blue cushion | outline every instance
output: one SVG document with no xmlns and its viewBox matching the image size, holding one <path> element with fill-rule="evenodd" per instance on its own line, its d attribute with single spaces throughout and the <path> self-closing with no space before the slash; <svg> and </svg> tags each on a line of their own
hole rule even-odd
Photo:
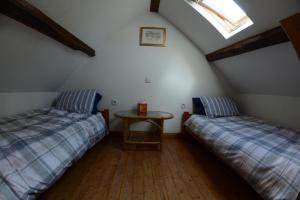
<svg viewBox="0 0 300 200">
<path fill-rule="evenodd" d="M 102 98 L 102 96 L 98 93 L 96 93 L 96 94 L 93 107 L 92 114 L 97 114 L 98 112 L 98 104 Z"/>
<path fill-rule="evenodd" d="M 75 90 L 65 91 L 60 94 L 58 98 L 54 107 L 57 109 L 61 110 L 65 110 L 70 112 L 74 112 L 84 114 L 90 114 L 94 113 L 95 108 L 95 106 L 97 111 L 97 105 L 101 98 L 101 94 L 99 99 L 96 103 L 97 90 L 91 89 L 89 90 Z"/>
<path fill-rule="evenodd" d="M 201 97 L 194 97 L 192 98 L 193 106 L 193 113 L 195 114 L 202 115 L 206 115 L 204 107 L 200 98 Z"/>
<path fill-rule="evenodd" d="M 237 107 L 233 100 L 228 97 L 210 97 L 202 96 L 200 98 L 205 110 L 206 115 L 210 118 L 223 117 L 240 115 Z"/>
</svg>

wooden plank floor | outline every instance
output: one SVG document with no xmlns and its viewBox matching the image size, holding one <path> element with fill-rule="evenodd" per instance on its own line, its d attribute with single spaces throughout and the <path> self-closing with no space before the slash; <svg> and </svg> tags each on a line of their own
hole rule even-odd
<svg viewBox="0 0 300 200">
<path fill-rule="evenodd" d="M 163 152 L 153 151 L 144 148 L 133 151 L 122 151 L 120 138 L 113 136 L 109 136 L 98 144 L 70 169 L 66 173 L 56 184 L 42 195 L 38 199 L 45 200 L 118 200 L 214 200 L 251 200 L 262 199 L 244 181 L 222 162 L 209 152 L 203 148 L 192 138 L 179 139 L 175 138 L 164 138 L 163 143 Z"/>
</svg>

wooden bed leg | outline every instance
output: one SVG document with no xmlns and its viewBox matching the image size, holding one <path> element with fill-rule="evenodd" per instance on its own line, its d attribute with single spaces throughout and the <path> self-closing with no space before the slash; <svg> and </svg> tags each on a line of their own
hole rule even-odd
<svg viewBox="0 0 300 200">
<path fill-rule="evenodd" d="M 101 111 L 100 111 L 106 123 L 108 129 L 109 131 L 109 109 L 105 109 Z"/>
<path fill-rule="evenodd" d="M 181 127 L 181 132 L 180 136 L 183 137 L 187 136 L 186 135 L 186 133 L 184 123 L 189 119 L 192 114 L 188 112 L 184 112 L 182 116 Z"/>
</svg>

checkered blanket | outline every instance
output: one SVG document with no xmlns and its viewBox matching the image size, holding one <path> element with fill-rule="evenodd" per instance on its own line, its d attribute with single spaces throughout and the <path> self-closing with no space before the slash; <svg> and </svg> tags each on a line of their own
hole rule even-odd
<svg viewBox="0 0 300 200">
<path fill-rule="evenodd" d="M 185 124 L 187 126 L 216 153 L 232 167 L 265 199 L 295 200 L 300 190 L 300 133 L 280 127 L 276 127 L 255 119 L 248 117 L 230 117 L 209 119 L 194 114 Z"/>
<path fill-rule="evenodd" d="M 85 153 L 90 148 L 104 137 L 107 133 L 106 125 L 101 114 L 93 115 L 70 113 L 53 109 L 41 109 L 10 117 L 0 119 L 0 200 L 28 199 L 34 199 L 36 195 L 42 192 L 54 183 L 65 171 L 69 167 Z"/>
</svg>

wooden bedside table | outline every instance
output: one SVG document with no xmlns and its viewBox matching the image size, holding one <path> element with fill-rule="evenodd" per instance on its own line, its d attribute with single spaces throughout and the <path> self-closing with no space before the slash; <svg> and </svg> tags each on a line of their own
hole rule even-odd
<svg viewBox="0 0 300 200">
<path fill-rule="evenodd" d="M 147 114 L 143 115 L 138 115 L 136 111 L 123 111 L 115 113 L 115 116 L 122 119 L 123 123 L 123 145 L 124 149 L 126 149 L 126 145 L 129 144 L 149 144 L 158 145 L 159 150 L 161 151 L 162 149 L 162 144 L 161 139 L 163 132 L 164 124 L 164 120 L 171 119 L 174 117 L 173 114 L 165 112 L 157 111 L 148 111 Z M 143 131 L 131 131 L 130 129 L 130 125 L 137 122 L 143 122 L 141 121 L 147 122 L 155 126 L 157 130 L 155 132 Z"/>
</svg>

